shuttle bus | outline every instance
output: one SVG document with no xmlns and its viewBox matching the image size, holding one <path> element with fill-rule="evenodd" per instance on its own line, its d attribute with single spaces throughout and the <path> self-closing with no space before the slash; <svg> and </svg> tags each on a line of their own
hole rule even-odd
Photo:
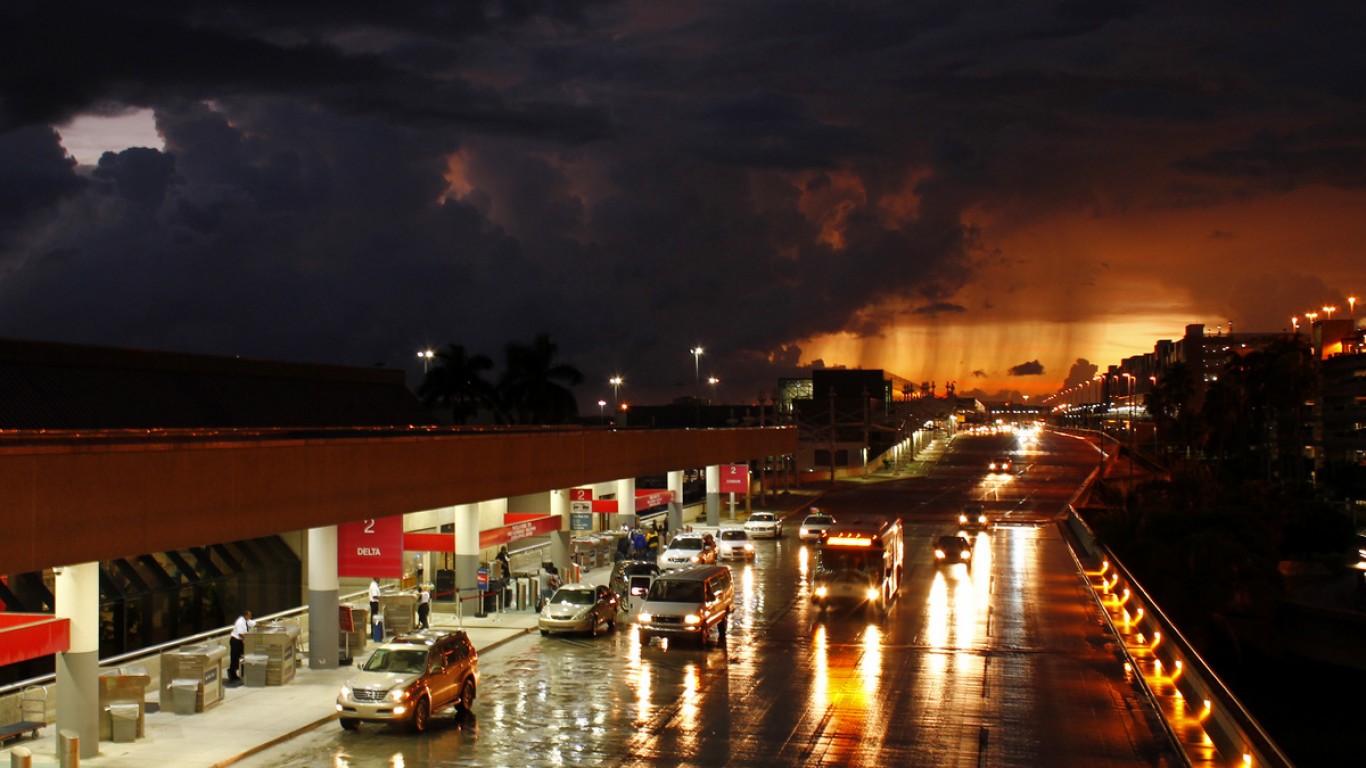
<svg viewBox="0 0 1366 768">
<path fill-rule="evenodd" d="M 824 609 L 832 604 L 862 604 L 885 612 L 897 595 L 903 572 L 904 551 L 903 528 L 900 519 L 858 519 L 847 521 L 841 519 L 821 536 L 817 544 L 812 590 L 812 598 L 819 608 Z"/>
</svg>

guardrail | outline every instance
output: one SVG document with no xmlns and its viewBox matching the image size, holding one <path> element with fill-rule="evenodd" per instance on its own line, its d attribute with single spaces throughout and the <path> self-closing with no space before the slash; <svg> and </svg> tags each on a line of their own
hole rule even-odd
<svg viewBox="0 0 1366 768">
<path fill-rule="evenodd" d="M 1085 570 L 1102 611 L 1121 640 L 1127 660 L 1161 717 L 1169 735 L 1182 749 L 1187 764 L 1210 764 L 1207 753 L 1211 744 L 1219 757 L 1214 764 L 1247 767 L 1291 768 L 1294 764 L 1282 753 L 1262 727 L 1194 649 L 1135 578 L 1095 535 L 1076 511 L 1074 498 L 1067 508 L 1065 523 L 1078 557 L 1090 559 L 1097 570 Z M 1160 690 L 1169 690 L 1178 701 L 1180 721 L 1175 722 L 1159 702 Z M 1194 743 L 1181 735 L 1197 724 L 1210 744 Z"/>
</svg>

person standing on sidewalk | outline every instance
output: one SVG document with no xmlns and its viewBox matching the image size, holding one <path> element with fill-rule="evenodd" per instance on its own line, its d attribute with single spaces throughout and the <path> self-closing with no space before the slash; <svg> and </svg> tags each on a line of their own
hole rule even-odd
<svg viewBox="0 0 1366 768">
<path fill-rule="evenodd" d="M 419 587 L 417 606 L 417 615 L 420 629 L 429 629 L 430 602 L 431 597 L 428 585 L 422 584 Z"/>
<path fill-rule="evenodd" d="M 235 622 L 229 638 L 230 652 L 230 663 L 228 673 L 228 684 L 237 684 L 240 679 L 239 669 L 244 653 L 244 635 L 254 627 L 256 623 L 252 618 L 251 610 L 244 610 Z"/>
<path fill-rule="evenodd" d="M 372 622 L 377 619 L 379 612 L 379 598 L 381 593 L 381 589 L 377 578 L 372 577 L 369 589 L 369 602 L 370 618 Z"/>
</svg>

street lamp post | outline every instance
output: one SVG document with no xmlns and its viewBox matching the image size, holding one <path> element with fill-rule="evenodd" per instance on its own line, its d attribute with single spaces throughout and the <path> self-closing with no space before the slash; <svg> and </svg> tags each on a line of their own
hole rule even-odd
<svg viewBox="0 0 1366 768">
<path fill-rule="evenodd" d="M 605 399 L 600 399 L 598 403 L 600 411 L 600 422 L 604 424 L 606 423 L 605 418 L 605 407 L 606 403 Z"/>
<path fill-rule="evenodd" d="M 623 382 L 621 375 L 615 375 L 609 379 L 609 383 L 613 386 L 614 398 L 613 402 L 614 406 L 614 410 L 619 408 L 619 388 Z"/>
<path fill-rule="evenodd" d="M 423 361 L 423 367 L 424 375 L 428 373 L 429 365 L 435 354 L 432 349 L 425 349 L 417 352 L 417 357 Z"/>
<path fill-rule="evenodd" d="M 711 384 L 712 391 L 712 395 L 710 404 L 714 404 L 716 397 L 716 386 L 720 380 L 714 376 L 709 376 L 707 381 L 710 386 Z"/>
<path fill-rule="evenodd" d="M 705 350 L 699 345 L 689 349 L 689 352 L 694 356 L 695 366 L 695 419 L 697 426 L 700 426 L 700 404 L 701 400 L 700 391 L 700 357 Z"/>
</svg>

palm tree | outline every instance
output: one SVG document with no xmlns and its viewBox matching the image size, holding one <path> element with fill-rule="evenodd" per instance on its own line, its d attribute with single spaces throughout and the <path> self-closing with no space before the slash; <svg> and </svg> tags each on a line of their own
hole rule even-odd
<svg viewBox="0 0 1366 768">
<path fill-rule="evenodd" d="M 463 346 L 450 343 L 435 354 L 435 364 L 431 367 L 417 392 L 426 407 L 449 409 L 454 424 L 464 424 L 482 408 L 488 408 L 497 413 L 495 390 L 491 384 L 483 378 L 483 374 L 493 368 L 493 360 L 484 354 L 469 354 Z"/>
<path fill-rule="evenodd" d="M 503 407 L 513 423 L 526 424 L 550 424 L 563 423 L 578 416 L 577 403 L 570 387 L 582 384 L 584 375 L 572 365 L 554 362 L 557 346 L 551 342 L 548 333 L 537 334 L 530 344 L 511 343 L 506 346 L 506 370 L 499 383 L 498 390 Z"/>
</svg>

